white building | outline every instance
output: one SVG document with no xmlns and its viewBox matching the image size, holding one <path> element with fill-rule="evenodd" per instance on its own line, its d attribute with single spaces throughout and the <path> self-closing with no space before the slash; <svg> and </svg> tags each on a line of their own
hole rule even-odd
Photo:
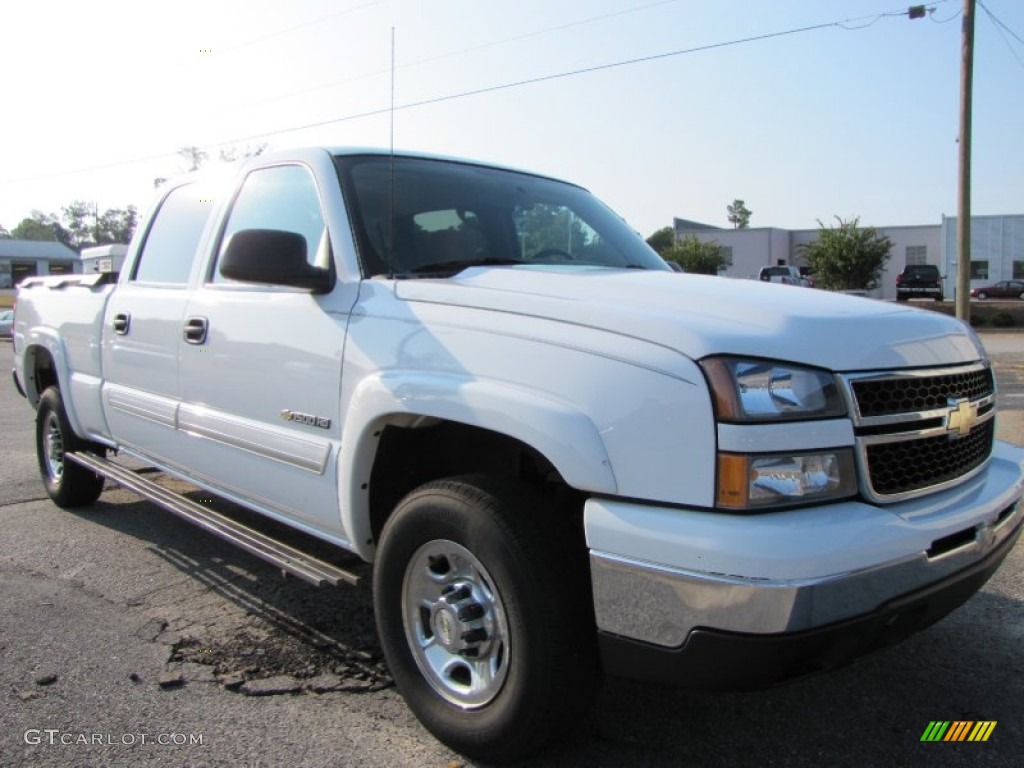
<svg viewBox="0 0 1024 768">
<path fill-rule="evenodd" d="M 87 274 L 99 272 L 104 273 L 117 272 L 121 270 L 129 246 L 121 244 L 110 245 L 96 246 L 82 249 L 81 255 L 82 271 Z"/>
<path fill-rule="evenodd" d="M 970 245 L 971 263 L 970 275 L 972 288 L 1002 280 L 1024 279 L 1024 214 L 1012 215 L 972 216 Z M 951 279 L 957 268 L 957 217 L 944 217 L 941 226 L 941 240 L 943 244 L 943 259 L 940 267 Z"/>
<path fill-rule="evenodd" d="M 818 235 L 819 229 L 791 230 L 776 228 L 724 229 L 703 226 L 683 219 L 674 219 L 674 229 L 677 240 L 690 234 L 705 242 L 714 241 L 724 246 L 733 263 L 723 274 L 728 277 L 747 278 L 754 277 L 763 266 L 780 264 L 807 267 L 799 246 L 814 241 Z M 878 234 L 889 237 L 894 245 L 878 286 L 870 295 L 882 299 L 896 299 L 895 279 L 906 264 L 936 264 L 945 277 L 945 296 L 951 301 L 954 297 L 956 266 L 956 217 L 943 217 L 941 224 L 931 225 L 875 227 Z M 996 216 L 972 216 L 971 251 L 971 287 L 977 287 L 1006 279 L 1024 279 L 1024 214 Z"/>
</svg>

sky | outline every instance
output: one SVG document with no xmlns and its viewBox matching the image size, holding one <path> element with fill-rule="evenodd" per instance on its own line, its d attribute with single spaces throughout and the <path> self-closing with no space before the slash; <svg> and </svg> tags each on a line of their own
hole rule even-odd
<svg viewBox="0 0 1024 768">
<path fill-rule="evenodd" d="M 727 227 L 727 204 L 740 197 L 752 212 L 751 227 L 813 228 L 838 216 L 874 226 L 936 224 L 956 210 L 962 0 L 932 1 L 926 19 L 912 20 L 895 0 L 515 0 L 216 0 L 143 3 L 136 0 L 22 0 L 1 8 L 0 224 L 10 230 L 35 209 L 51 214 L 78 199 L 106 208 L 150 205 L 154 179 L 187 170 L 176 150 L 196 145 L 216 158 L 220 149 L 281 148 L 307 145 L 388 147 L 393 130 L 395 148 L 472 158 L 547 174 L 583 184 L 646 236 L 679 217 Z M 975 19 L 972 213 L 1024 214 L 1024 1 L 983 0 Z"/>
</svg>

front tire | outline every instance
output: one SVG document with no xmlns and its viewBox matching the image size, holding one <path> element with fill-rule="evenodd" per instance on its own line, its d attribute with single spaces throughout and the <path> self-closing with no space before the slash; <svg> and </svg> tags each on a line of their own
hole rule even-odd
<svg viewBox="0 0 1024 768">
<path fill-rule="evenodd" d="M 413 491 L 398 506 L 382 531 L 374 577 L 374 596 L 379 636 L 394 680 L 410 708 L 428 730 L 449 747 L 475 759 L 508 761 L 525 757 L 574 725 L 586 710 L 600 681 L 585 551 L 581 536 L 573 536 L 567 520 L 538 492 L 522 483 L 494 478 L 472 477 L 432 482 Z"/>
<path fill-rule="evenodd" d="M 978 298 L 981 300 L 985 300 L 988 298 L 988 294 L 983 291 L 978 293 Z"/>
<path fill-rule="evenodd" d="M 72 451 L 95 450 L 96 446 L 78 437 L 70 427 L 59 389 L 55 387 L 48 387 L 43 393 L 37 410 L 36 421 L 36 443 L 38 463 L 46 491 L 55 504 L 63 508 L 71 508 L 90 505 L 98 499 L 104 484 L 104 478 L 73 462 L 66 460 L 65 453 Z"/>
</svg>

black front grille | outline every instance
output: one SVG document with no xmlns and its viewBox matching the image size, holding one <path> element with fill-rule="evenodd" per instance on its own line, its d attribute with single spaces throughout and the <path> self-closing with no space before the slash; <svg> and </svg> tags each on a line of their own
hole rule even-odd
<svg viewBox="0 0 1024 768">
<path fill-rule="evenodd" d="M 945 483 L 965 475 L 985 462 L 992 450 L 994 435 L 994 418 L 975 427 L 966 437 L 939 436 L 866 446 L 871 487 L 876 494 L 885 496 L 909 493 Z"/>
<path fill-rule="evenodd" d="M 936 375 L 908 376 L 854 381 L 852 385 L 861 418 L 909 413 L 948 408 L 950 399 L 975 401 L 994 393 L 994 383 L 991 367 L 963 372 Z"/>
</svg>

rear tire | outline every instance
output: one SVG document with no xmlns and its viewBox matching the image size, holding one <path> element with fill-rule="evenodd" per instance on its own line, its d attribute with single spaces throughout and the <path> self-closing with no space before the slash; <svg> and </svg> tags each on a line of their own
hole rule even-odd
<svg viewBox="0 0 1024 768">
<path fill-rule="evenodd" d="M 40 400 L 36 418 L 36 443 L 38 463 L 46 491 L 55 504 L 63 508 L 87 506 L 95 502 L 103 489 L 104 478 L 81 466 L 64 458 L 67 452 L 89 450 L 94 452 L 103 451 L 101 447 L 80 438 L 73 432 L 68 421 L 59 388 L 50 386 L 44 392 Z"/>
<path fill-rule="evenodd" d="M 988 294 L 983 291 L 978 293 L 978 298 L 981 300 L 985 300 L 988 298 Z"/>
<path fill-rule="evenodd" d="M 573 727 L 587 710 L 600 681 L 585 547 L 581 535 L 574 536 L 565 518 L 541 493 L 522 483 L 497 478 L 467 477 L 428 483 L 409 494 L 398 506 L 383 529 L 374 575 L 374 598 L 379 635 L 393 678 L 411 710 L 432 734 L 451 748 L 480 761 L 507 761 L 523 758 Z"/>
</svg>

